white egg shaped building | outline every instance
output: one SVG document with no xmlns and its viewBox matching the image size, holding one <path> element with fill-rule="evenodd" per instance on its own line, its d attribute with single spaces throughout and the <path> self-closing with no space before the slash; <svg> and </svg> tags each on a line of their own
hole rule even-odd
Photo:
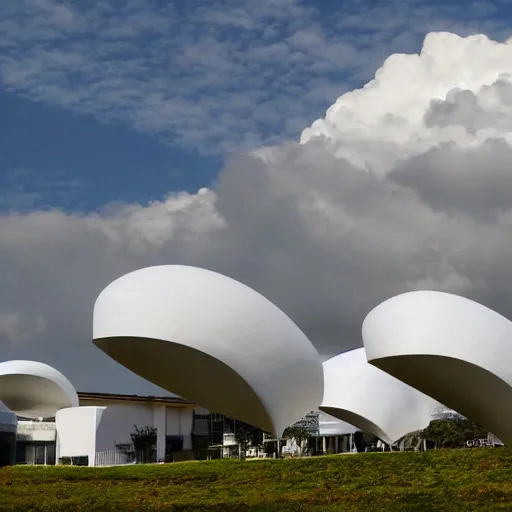
<svg viewBox="0 0 512 512">
<path fill-rule="evenodd" d="M 324 396 L 320 410 L 377 437 L 386 443 L 391 444 L 411 432 L 426 428 L 431 420 L 431 412 L 435 405 L 435 401 L 423 394 L 368 363 L 363 347 L 343 353 L 324 362 Z"/>
<path fill-rule="evenodd" d="M 369 313 L 363 322 L 362 333 L 368 361 L 373 365 L 430 396 L 452 409 L 480 424 L 498 437 L 506 444 L 512 444 L 512 410 L 509 406 L 512 400 L 512 322 L 494 311 L 474 301 L 452 294 L 433 291 L 415 291 L 396 296 L 380 304 Z"/>
<path fill-rule="evenodd" d="M 106 287 L 96 300 L 93 318 L 93 342 L 114 360 L 151 382 L 211 410 L 248 423 L 277 435 L 308 412 L 318 407 L 323 394 L 323 373 L 321 360 L 315 348 L 298 327 L 277 307 L 260 294 L 240 282 L 211 271 L 190 266 L 168 265 L 145 268 L 125 275 Z"/>
<path fill-rule="evenodd" d="M 19 416 L 32 418 L 43 417 L 54 417 L 59 409 L 78 406 L 78 396 L 73 386 L 64 375 L 54 368 L 44 363 L 22 360 L 11 360 L 0 363 L 0 400 L 11 410 Z"/>
</svg>

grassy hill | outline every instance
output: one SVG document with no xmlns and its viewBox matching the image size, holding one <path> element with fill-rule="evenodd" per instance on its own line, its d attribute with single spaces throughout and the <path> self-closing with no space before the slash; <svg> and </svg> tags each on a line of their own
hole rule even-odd
<svg viewBox="0 0 512 512">
<path fill-rule="evenodd" d="M 118 511 L 168 510 L 183 511 L 364 511 L 431 511 L 512 510 L 512 450 L 500 448 L 441 450 L 417 453 L 374 453 L 287 460 L 186 462 L 163 465 L 144 465 L 112 468 L 54 467 L 10 467 L 0 469 L 0 510 L 39 511 L 79 510 Z"/>
</svg>

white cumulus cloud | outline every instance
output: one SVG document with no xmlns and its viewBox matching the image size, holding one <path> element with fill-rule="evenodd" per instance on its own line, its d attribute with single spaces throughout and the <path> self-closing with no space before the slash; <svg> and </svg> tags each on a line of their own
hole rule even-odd
<svg viewBox="0 0 512 512">
<path fill-rule="evenodd" d="M 158 136 L 167 143 L 207 153 L 221 153 L 272 144 L 294 137 L 341 93 L 367 80 L 382 60 L 391 53 L 417 50 L 426 32 L 444 29 L 466 34 L 482 31 L 503 39 L 510 35 L 510 28 L 501 12 L 480 2 L 471 2 L 461 11 L 459 3 L 429 4 L 419 0 L 389 0 L 380 6 L 372 7 L 356 0 L 339 1 L 327 17 L 313 2 L 301 0 L 212 0 L 208 2 L 108 0 L 93 3 L 76 0 L 7 0 L 0 3 L 0 82 L 5 89 L 33 100 L 89 115 L 104 122 L 125 124 L 131 128 Z M 394 95 L 388 94 L 387 101 L 400 101 L 395 91 L 407 84 L 412 88 L 420 67 L 433 88 L 422 100 L 427 101 L 445 87 L 443 70 L 451 67 L 449 76 L 465 70 L 454 53 L 452 64 L 435 49 L 434 42 L 428 43 L 421 67 L 417 56 L 394 56 L 385 68 L 387 76 L 377 76 L 380 90 L 395 89 Z M 373 100 L 361 107 L 360 123 L 366 123 L 364 111 L 389 108 Z M 467 47 L 475 61 L 471 69 L 480 73 L 478 42 Z M 427 62 L 431 52 L 438 52 L 431 72 Z M 421 116 L 420 102 L 412 102 L 411 107 Z"/>
</svg>

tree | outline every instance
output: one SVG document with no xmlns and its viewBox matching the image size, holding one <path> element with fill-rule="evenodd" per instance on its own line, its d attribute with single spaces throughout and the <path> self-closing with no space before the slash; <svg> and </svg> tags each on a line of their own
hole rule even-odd
<svg viewBox="0 0 512 512">
<path fill-rule="evenodd" d="M 425 430 L 421 434 L 422 439 L 433 441 L 438 448 L 453 448 L 464 447 L 467 441 L 471 441 L 478 438 L 483 438 L 487 437 L 488 433 L 484 428 L 468 419 L 461 416 L 447 419 L 441 419 L 433 420 Z"/>
<path fill-rule="evenodd" d="M 294 424 L 286 428 L 282 436 L 283 439 L 294 439 L 298 447 L 299 451 L 299 455 L 303 455 L 304 442 L 310 439 L 311 433 L 309 429 L 302 425 L 298 424 Z"/>
<path fill-rule="evenodd" d="M 240 458 L 245 460 L 247 449 L 250 446 L 256 448 L 263 446 L 264 433 L 263 431 L 244 422 L 236 421 L 234 425 L 234 433 L 236 442 L 240 445 Z"/>
<path fill-rule="evenodd" d="M 147 426 L 139 428 L 137 425 L 134 425 L 134 432 L 130 435 L 134 448 L 137 463 L 151 462 L 153 453 L 156 449 L 157 439 L 157 428 L 152 426 Z"/>
<path fill-rule="evenodd" d="M 407 451 L 412 450 L 417 451 L 419 450 L 423 440 L 422 435 L 422 431 L 421 430 L 415 431 L 409 433 L 402 437 L 397 441 L 390 447 L 392 449 L 393 446 L 396 446 L 399 450 L 403 450 Z"/>
<path fill-rule="evenodd" d="M 124 443 L 116 443 L 115 445 L 117 450 L 123 454 L 124 454 L 127 462 L 131 462 L 135 461 L 136 453 L 135 454 L 135 449 L 133 445 L 133 443 L 126 442 Z"/>
</svg>

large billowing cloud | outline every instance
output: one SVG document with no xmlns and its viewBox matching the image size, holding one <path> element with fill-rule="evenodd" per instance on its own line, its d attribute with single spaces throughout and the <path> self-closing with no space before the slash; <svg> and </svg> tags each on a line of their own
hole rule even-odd
<svg viewBox="0 0 512 512">
<path fill-rule="evenodd" d="M 395 293 L 424 288 L 455 292 L 480 301 L 512 319 L 512 273 L 510 265 L 512 241 L 512 45 L 490 41 L 484 36 L 461 37 L 446 33 L 428 34 L 420 55 L 392 55 L 364 88 L 342 95 L 324 117 L 302 132 L 300 143 L 267 148 L 230 158 L 214 190 L 202 190 L 196 195 L 175 195 L 148 205 L 115 205 L 95 214 L 73 215 L 55 211 L 0 217 L 0 334 L 4 357 L 30 357 L 57 365 L 80 390 L 142 391 L 150 389 L 111 362 L 90 343 L 93 300 L 105 285 L 128 270 L 159 263 L 198 264 L 241 280 L 273 300 L 299 324 L 326 357 L 361 345 L 360 324 L 369 309 Z"/>
</svg>

